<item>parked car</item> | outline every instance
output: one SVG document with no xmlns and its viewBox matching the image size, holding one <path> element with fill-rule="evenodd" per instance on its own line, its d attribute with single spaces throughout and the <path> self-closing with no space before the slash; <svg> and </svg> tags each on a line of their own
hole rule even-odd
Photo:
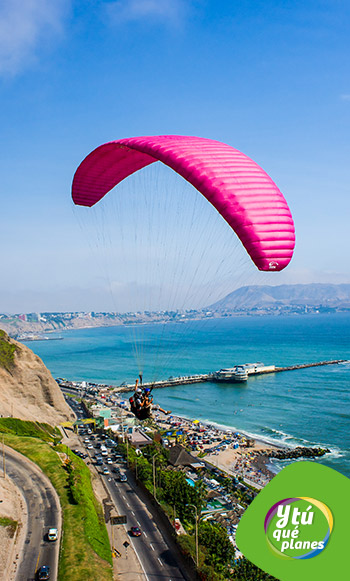
<svg viewBox="0 0 350 581">
<path fill-rule="evenodd" d="M 104 467 L 102 471 L 102 474 L 105 475 L 109 475 L 110 473 L 107 467 Z"/>
<path fill-rule="evenodd" d="M 119 479 L 121 483 L 122 482 L 127 482 L 127 478 L 126 474 L 121 474 Z"/>
</svg>

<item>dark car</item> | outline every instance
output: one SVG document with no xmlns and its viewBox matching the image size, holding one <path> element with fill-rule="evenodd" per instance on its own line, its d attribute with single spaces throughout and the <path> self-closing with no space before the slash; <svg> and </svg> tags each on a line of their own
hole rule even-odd
<svg viewBox="0 0 350 581">
<path fill-rule="evenodd" d="M 37 573 L 37 579 L 41 581 L 45 581 L 50 579 L 50 567 L 46 566 L 41 566 Z"/>
<path fill-rule="evenodd" d="M 130 532 L 131 536 L 136 537 L 141 536 L 142 532 L 140 528 L 138 527 L 131 527 Z"/>
</svg>

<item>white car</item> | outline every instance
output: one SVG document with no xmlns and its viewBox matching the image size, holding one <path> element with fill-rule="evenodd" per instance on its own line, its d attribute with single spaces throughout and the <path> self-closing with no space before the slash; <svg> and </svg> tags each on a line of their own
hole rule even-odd
<svg viewBox="0 0 350 581">
<path fill-rule="evenodd" d="M 58 538 L 58 530 L 55 528 L 51 528 L 48 530 L 47 537 L 49 541 L 56 541 Z"/>
<path fill-rule="evenodd" d="M 107 464 L 111 465 L 112 463 L 113 465 L 113 460 L 111 458 L 107 458 L 107 462 L 106 460 Z"/>
</svg>

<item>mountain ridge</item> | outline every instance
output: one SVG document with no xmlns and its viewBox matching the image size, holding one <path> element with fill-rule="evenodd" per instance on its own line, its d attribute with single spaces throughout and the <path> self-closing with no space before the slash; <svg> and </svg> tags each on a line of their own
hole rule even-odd
<svg viewBox="0 0 350 581">
<path fill-rule="evenodd" d="M 311 284 L 297 284 L 291 285 L 285 284 L 276 286 L 262 285 L 253 285 L 241 287 L 230 293 L 220 300 L 210 305 L 208 309 L 215 312 L 233 312 L 241 310 L 264 309 L 292 308 L 294 307 L 303 308 L 307 307 L 325 309 L 347 310 L 350 309 L 350 284 L 346 284 L 310 283 Z"/>
</svg>

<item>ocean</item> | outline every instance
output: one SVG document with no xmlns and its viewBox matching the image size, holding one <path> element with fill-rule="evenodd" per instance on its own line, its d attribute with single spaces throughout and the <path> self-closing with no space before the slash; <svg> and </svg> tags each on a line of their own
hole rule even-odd
<svg viewBox="0 0 350 581">
<path fill-rule="evenodd" d="M 337 359 L 350 359 L 350 313 L 284 316 L 246 316 L 177 323 L 80 329 L 60 332 L 64 340 L 32 342 L 27 344 L 44 362 L 55 377 L 119 385 L 123 381 L 134 382 L 141 369 L 145 380 L 208 372 L 243 363 L 262 362 L 267 365 L 283 366 Z M 328 447 L 332 452 L 318 461 L 350 477 L 350 362 L 341 364 L 310 368 L 252 377 L 244 384 L 227 384 L 205 383 L 154 390 L 155 402 L 177 414 L 206 421 L 235 429 L 268 441 L 290 445 L 317 446 Z M 275 465 L 276 470 L 281 467 L 281 463 Z"/>
</svg>

